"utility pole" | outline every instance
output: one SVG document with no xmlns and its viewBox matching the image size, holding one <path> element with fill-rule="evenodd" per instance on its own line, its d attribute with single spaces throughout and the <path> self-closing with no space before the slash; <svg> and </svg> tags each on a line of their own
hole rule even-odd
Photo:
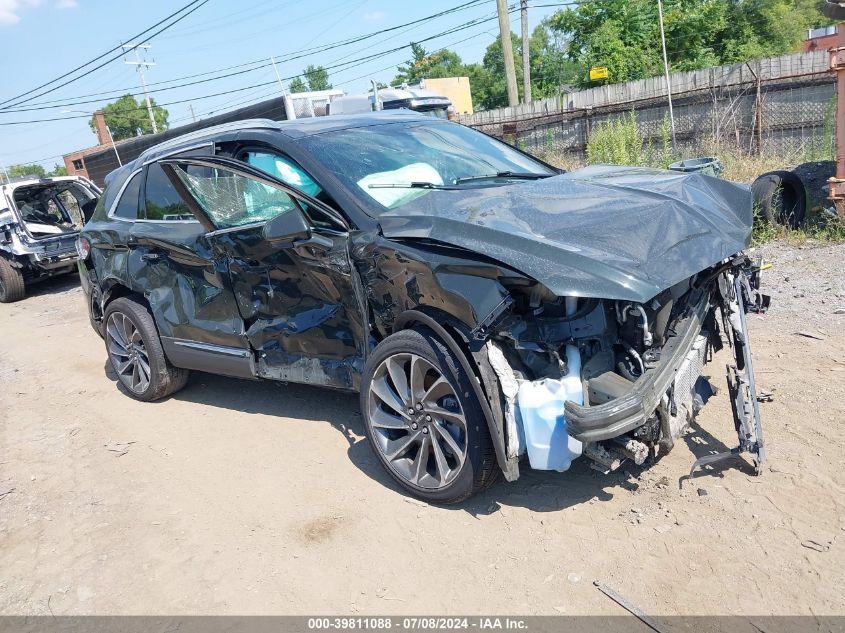
<svg viewBox="0 0 845 633">
<path fill-rule="evenodd" d="M 126 64 L 136 66 L 139 75 L 140 81 L 145 97 L 145 101 L 151 124 L 153 134 L 159 133 L 157 127 L 144 75 L 144 69 L 156 65 L 155 62 L 149 62 L 141 59 L 139 54 L 138 49 L 148 49 L 152 46 L 149 44 L 126 44 L 122 45 L 123 51 L 134 50 L 135 56 L 135 60 L 123 60 Z"/>
<path fill-rule="evenodd" d="M 660 30 L 662 45 L 662 49 L 666 86 L 667 92 L 673 150 L 677 151 L 676 134 L 673 109 L 670 78 L 666 47 L 663 16 L 662 0 L 658 0 L 658 9 Z"/>
<path fill-rule="evenodd" d="M 497 8 L 506 78 L 508 98 L 508 102 L 511 107 L 518 105 L 518 93 L 515 75 L 515 70 L 508 11 L 507 0 L 497 0 Z"/>
<path fill-rule="evenodd" d="M 521 26 L 523 71 L 524 103 L 532 103 L 530 68 L 529 43 L 528 22 L 528 0 L 521 0 Z"/>
<path fill-rule="evenodd" d="M 282 97 L 286 96 L 286 91 L 278 70 L 276 61 L 274 56 L 271 56 L 270 58 L 280 89 Z"/>
<path fill-rule="evenodd" d="M 124 166 L 119 155 L 110 127 L 106 124 L 106 128 L 108 132 L 112 147 L 117 159 L 119 166 Z"/>
<path fill-rule="evenodd" d="M 192 122 L 196 123 L 197 120 L 196 117 L 193 107 L 193 105 L 189 103 L 189 109 L 191 114 L 192 120 Z"/>
</svg>

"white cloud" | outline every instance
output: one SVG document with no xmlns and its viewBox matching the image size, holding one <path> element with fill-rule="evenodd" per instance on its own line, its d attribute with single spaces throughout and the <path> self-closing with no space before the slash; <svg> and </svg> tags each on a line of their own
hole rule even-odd
<svg viewBox="0 0 845 633">
<path fill-rule="evenodd" d="M 0 26 L 9 26 L 14 25 L 20 22 L 22 13 L 26 10 L 32 8 L 37 8 L 43 4 L 45 0 L 0 0 Z M 77 0 L 56 0 L 55 7 L 61 9 L 67 9 L 77 7 Z"/>
<path fill-rule="evenodd" d="M 22 2 L 18 0 L 0 0 L 0 25 L 13 25 L 20 21 L 19 11 L 20 11 Z"/>
<path fill-rule="evenodd" d="M 381 20 L 386 17 L 386 12 L 375 10 L 377 11 L 369 12 L 364 15 L 364 19 L 370 21 L 376 21 Z"/>
</svg>

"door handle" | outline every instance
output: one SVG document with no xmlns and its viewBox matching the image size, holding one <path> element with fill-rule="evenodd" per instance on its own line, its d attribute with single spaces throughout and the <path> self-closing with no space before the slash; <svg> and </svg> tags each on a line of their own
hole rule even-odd
<svg viewBox="0 0 845 633">
<path fill-rule="evenodd" d="M 156 262 L 164 259 L 164 254 L 155 252 L 145 253 L 145 254 L 141 255 L 141 260 L 148 262 Z"/>
</svg>

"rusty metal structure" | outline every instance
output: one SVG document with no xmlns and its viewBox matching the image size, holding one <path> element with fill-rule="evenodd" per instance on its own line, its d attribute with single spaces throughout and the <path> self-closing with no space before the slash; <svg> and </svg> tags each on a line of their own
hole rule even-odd
<svg viewBox="0 0 845 633">
<path fill-rule="evenodd" d="M 837 106 L 836 113 L 836 172 L 834 177 L 829 180 L 829 198 L 840 217 L 845 218 L 845 21 L 839 27 L 835 46 L 829 50 L 830 54 L 830 68 L 836 75 Z M 823 13 L 832 19 L 845 20 L 845 2 L 827 2 Z"/>
</svg>

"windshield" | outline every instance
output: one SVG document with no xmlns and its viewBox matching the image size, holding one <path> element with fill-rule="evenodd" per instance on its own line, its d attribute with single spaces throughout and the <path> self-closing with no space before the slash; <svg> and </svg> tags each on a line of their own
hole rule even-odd
<svg viewBox="0 0 845 633">
<path fill-rule="evenodd" d="M 376 214 L 399 207 L 436 189 L 490 186 L 510 183 L 517 180 L 556 175 L 552 169 L 503 143 L 462 125 L 433 120 L 424 122 L 396 123 L 359 128 L 331 131 L 303 138 L 300 142 L 346 185 L 348 189 Z"/>
</svg>

